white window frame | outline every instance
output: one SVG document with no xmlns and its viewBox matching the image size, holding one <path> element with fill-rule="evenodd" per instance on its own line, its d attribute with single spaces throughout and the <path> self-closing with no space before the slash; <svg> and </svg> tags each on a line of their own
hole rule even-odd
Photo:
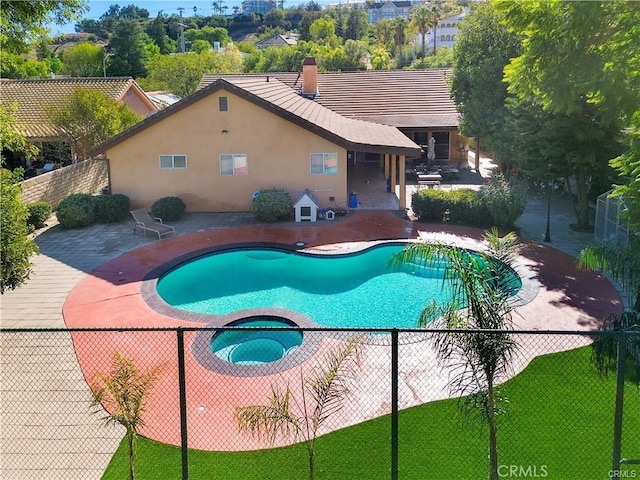
<svg viewBox="0 0 640 480">
<path fill-rule="evenodd" d="M 159 163 L 160 169 L 187 169 L 187 154 L 159 154 Z M 176 157 L 184 157 L 184 166 L 176 166 Z M 163 166 L 163 157 L 166 159 L 170 159 L 170 165 Z"/>
<path fill-rule="evenodd" d="M 219 170 L 221 176 L 243 176 L 248 175 L 248 158 L 247 154 L 228 153 L 226 154 L 220 154 L 219 159 Z M 227 173 L 223 172 L 223 162 L 224 160 L 228 161 L 231 160 L 232 169 L 232 173 Z M 247 173 L 238 173 L 238 169 L 243 168 L 241 167 L 245 167 Z M 238 165 L 236 160 L 244 160 L 244 165 Z"/>
<path fill-rule="evenodd" d="M 338 175 L 338 163 L 339 157 L 337 152 L 318 152 L 310 154 L 310 173 L 313 175 Z M 321 155 L 322 157 L 322 172 L 318 171 L 314 171 L 314 155 L 316 158 Z M 327 167 L 327 159 L 335 160 L 335 167 Z M 334 171 L 329 171 L 330 169 L 334 169 Z"/>
</svg>

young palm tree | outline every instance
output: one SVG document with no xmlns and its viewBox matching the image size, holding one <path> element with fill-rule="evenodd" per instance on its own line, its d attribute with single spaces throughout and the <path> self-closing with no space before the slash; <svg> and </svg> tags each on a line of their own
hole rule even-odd
<svg viewBox="0 0 640 480">
<path fill-rule="evenodd" d="M 422 58 L 426 57 L 426 35 L 431 27 L 435 27 L 439 19 L 438 7 L 430 7 L 426 5 L 419 5 L 412 10 L 410 16 L 410 24 L 421 34 L 422 46 Z M 434 38 L 434 45 L 435 43 L 435 36 Z"/>
<path fill-rule="evenodd" d="M 640 238 L 632 234 L 626 247 L 610 241 L 596 242 L 588 245 L 581 251 L 578 263 L 579 267 L 591 270 L 600 270 L 619 283 L 622 288 L 631 309 L 640 312 Z"/>
<path fill-rule="evenodd" d="M 473 253 L 455 246 L 439 244 L 417 243 L 408 246 L 396 257 L 396 262 L 441 267 L 444 271 L 444 281 L 451 292 L 451 301 L 444 306 L 429 305 L 424 309 L 419 320 L 419 325 L 443 330 L 434 335 L 439 357 L 449 364 L 453 364 L 455 374 L 449 385 L 451 390 L 462 397 L 461 410 L 466 415 L 478 414 L 481 420 L 486 421 L 489 431 L 489 480 L 498 480 L 498 464 L 496 416 L 501 410 L 501 399 L 496 383 L 507 372 L 517 344 L 510 332 L 513 328 L 509 286 L 505 281 L 505 274 L 513 264 L 518 248 L 515 234 L 510 233 L 501 238 L 495 229 L 484 237 L 489 244 L 488 252 Z M 468 330 L 482 330 L 472 333 Z"/>
<path fill-rule="evenodd" d="M 145 407 L 145 395 L 153 386 L 157 380 L 162 367 L 160 366 L 146 372 L 140 372 L 127 356 L 119 352 L 115 352 L 113 357 L 112 370 L 108 373 L 96 372 L 95 380 L 91 386 L 92 398 L 91 406 L 96 408 L 94 413 L 103 412 L 103 406 L 107 413 L 104 418 L 105 424 L 119 424 L 125 427 L 127 436 L 129 453 L 129 480 L 135 480 L 134 462 L 135 452 L 135 439 L 139 428 L 145 425 L 142 417 Z"/>
<path fill-rule="evenodd" d="M 309 378 L 303 378 L 301 371 L 302 398 L 296 402 L 289 385 L 283 390 L 276 386 L 272 386 L 272 392 L 267 405 L 237 407 L 234 413 L 239 430 L 273 443 L 279 434 L 287 438 L 303 438 L 307 448 L 310 480 L 314 479 L 315 444 L 319 429 L 329 417 L 342 409 L 344 400 L 350 393 L 350 385 L 355 379 L 355 370 L 360 364 L 360 343 L 356 340 L 351 340 L 342 348 L 337 348 L 328 352 L 321 363 L 313 371 Z"/>
<path fill-rule="evenodd" d="M 638 331 L 640 327 L 640 239 L 635 235 L 630 235 L 628 244 L 624 246 L 611 241 L 596 242 L 588 245 L 581 251 L 578 263 L 579 267 L 590 270 L 599 270 L 605 273 L 619 284 L 628 305 L 628 309 L 619 315 L 613 315 L 602 325 L 602 330 L 611 332 L 630 331 Z M 620 339 L 617 335 L 597 337 L 593 345 L 593 362 L 599 373 L 604 376 L 617 370 L 616 360 L 618 349 L 618 343 Z M 640 344 L 636 336 L 630 336 L 627 340 L 626 348 L 629 360 L 627 367 L 627 378 L 637 385 L 640 385 Z"/>
</svg>

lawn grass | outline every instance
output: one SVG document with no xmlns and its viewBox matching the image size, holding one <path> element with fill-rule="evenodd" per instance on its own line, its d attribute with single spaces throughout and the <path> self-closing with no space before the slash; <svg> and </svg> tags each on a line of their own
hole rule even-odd
<svg viewBox="0 0 640 480">
<path fill-rule="evenodd" d="M 509 401 L 508 412 L 498 419 L 498 452 L 503 474 L 510 468 L 518 468 L 519 477 L 558 479 L 610 479 L 615 379 L 599 380 L 590 364 L 591 348 L 584 348 L 538 357 L 519 375 L 504 384 L 502 391 Z M 481 479 L 487 477 L 487 430 L 479 424 L 464 419 L 459 412 L 457 399 L 426 404 L 401 411 L 399 421 L 399 476 L 401 480 Z M 385 480 L 390 478 L 390 417 L 386 416 L 326 435 L 318 439 L 316 451 L 316 480 Z M 248 452 L 217 452 L 189 451 L 189 479 L 290 480 L 307 478 L 307 457 L 304 443 L 288 447 Z M 138 444 L 136 471 L 138 480 L 154 479 L 165 480 L 181 478 L 181 449 L 141 438 Z M 640 458 L 640 436 L 640 394 L 629 384 L 626 390 L 622 457 Z M 102 478 L 109 480 L 126 478 L 127 466 L 126 442 L 123 441 Z M 640 478 L 640 470 L 626 473 Z M 640 467 L 632 466 L 627 470 L 636 470 Z"/>
</svg>

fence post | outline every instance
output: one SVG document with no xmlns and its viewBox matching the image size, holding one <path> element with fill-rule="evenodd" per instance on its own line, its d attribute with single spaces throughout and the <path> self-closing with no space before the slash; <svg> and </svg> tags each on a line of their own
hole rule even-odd
<svg viewBox="0 0 640 480">
<path fill-rule="evenodd" d="M 621 452 L 621 444 L 623 416 L 624 387 L 626 368 L 626 345 L 627 341 L 625 332 L 622 332 L 618 337 L 617 365 L 616 368 L 616 394 L 614 420 L 613 445 L 612 468 L 614 474 L 620 470 Z"/>
<path fill-rule="evenodd" d="M 184 344 L 184 332 L 180 326 L 177 330 L 178 368 L 180 411 L 181 444 L 182 462 L 182 480 L 188 480 L 189 473 L 188 460 L 187 422 L 186 391 L 185 355 Z"/>
<path fill-rule="evenodd" d="M 398 341 L 399 335 L 398 330 L 394 328 L 391 333 L 392 342 L 391 359 L 391 480 L 398 480 L 398 435 L 399 431 L 398 414 Z"/>
</svg>

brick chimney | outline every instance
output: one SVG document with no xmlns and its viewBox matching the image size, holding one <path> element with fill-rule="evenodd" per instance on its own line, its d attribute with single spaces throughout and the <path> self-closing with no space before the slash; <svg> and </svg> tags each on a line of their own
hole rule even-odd
<svg viewBox="0 0 640 480">
<path fill-rule="evenodd" d="M 313 98 L 318 95 L 317 72 L 317 65 L 315 57 L 306 57 L 303 62 L 302 71 L 303 76 L 302 83 L 302 95 L 306 97 Z"/>
</svg>

